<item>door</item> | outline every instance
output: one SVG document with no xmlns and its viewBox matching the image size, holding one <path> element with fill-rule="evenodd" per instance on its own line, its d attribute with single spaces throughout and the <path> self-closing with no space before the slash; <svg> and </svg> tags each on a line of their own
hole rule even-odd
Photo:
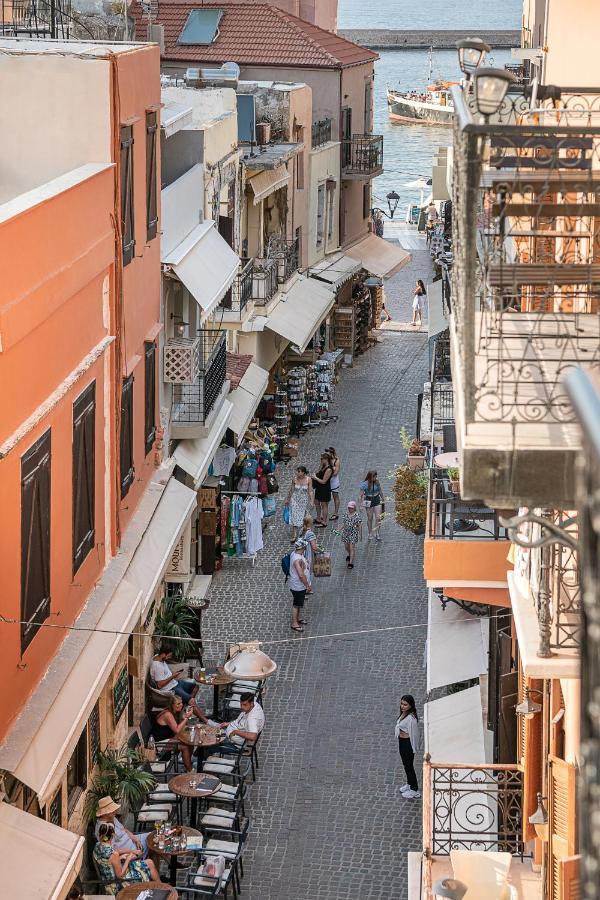
<svg viewBox="0 0 600 900">
<path fill-rule="evenodd" d="M 233 248 L 233 218 L 229 216 L 221 216 L 219 218 L 218 229 L 219 233 L 229 246 Z M 232 309 L 232 288 L 230 288 L 224 296 L 221 302 L 221 306 L 225 309 Z"/>
<path fill-rule="evenodd" d="M 352 110 L 349 106 L 341 109 L 341 129 L 342 151 L 342 169 L 350 164 L 351 160 L 352 117 Z"/>
<path fill-rule="evenodd" d="M 499 705 L 499 717 L 497 741 L 497 762 L 501 764 L 512 764 L 517 762 L 517 717 L 515 713 L 515 707 L 518 701 L 518 672 L 510 672 L 509 674 L 501 675 L 499 683 L 500 690 Z"/>
</svg>

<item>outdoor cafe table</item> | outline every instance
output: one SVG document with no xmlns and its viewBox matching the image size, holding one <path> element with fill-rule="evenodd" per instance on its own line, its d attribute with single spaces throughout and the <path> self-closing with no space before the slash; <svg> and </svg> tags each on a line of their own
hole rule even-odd
<svg viewBox="0 0 600 900">
<path fill-rule="evenodd" d="M 458 468 L 459 464 L 459 459 L 458 452 L 446 452 L 435 456 L 433 461 L 436 467 L 441 468 Z"/>
<path fill-rule="evenodd" d="M 225 736 L 222 730 L 214 726 L 210 726 L 203 724 L 192 726 L 188 726 L 178 734 L 178 740 L 191 747 L 197 748 L 197 772 L 201 772 L 202 766 L 204 759 L 204 752 L 205 748 L 216 746 L 223 740 Z"/>
<path fill-rule="evenodd" d="M 124 888 L 117 894 L 117 900 L 136 900 L 144 891 L 155 890 L 169 890 L 168 900 L 178 900 L 178 893 L 171 885 L 160 882 L 143 882 L 132 884 Z"/>
<path fill-rule="evenodd" d="M 220 687 L 231 684 L 236 681 L 235 677 L 227 674 L 220 665 L 215 672 L 206 673 L 204 682 L 199 682 L 199 671 L 196 672 L 194 676 L 197 683 L 213 686 L 213 704 L 212 717 L 216 719 L 219 717 L 219 703 Z"/>
<path fill-rule="evenodd" d="M 197 801 L 216 793 L 221 787 L 221 783 L 219 779 L 213 775 L 202 773 L 185 773 L 174 776 L 170 779 L 168 785 L 171 792 L 183 797 L 191 798 L 190 821 L 190 827 L 196 828 L 197 808 Z"/>
<path fill-rule="evenodd" d="M 181 830 L 188 838 L 193 837 L 198 839 L 198 847 L 186 849 L 166 849 L 168 848 L 158 849 L 157 841 L 158 837 L 157 834 L 149 834 L 147 842 L 149 850 L 153 853 L 169 860 L 170 870 L 170 884 L 176 885 L 177 869 L 177 856 L 193 852 L 202 846 L 202 836 L 200 832 L 193 828 L 186 826 L 179 826 Z"/>
</svg>

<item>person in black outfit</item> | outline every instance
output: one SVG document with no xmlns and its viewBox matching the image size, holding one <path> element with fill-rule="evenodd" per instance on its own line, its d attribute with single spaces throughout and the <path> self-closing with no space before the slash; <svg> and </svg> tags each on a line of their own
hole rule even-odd
<svg viewBox="0 0 600 900">
<path fill-rule="evenodd" d="M 167 707 L 155 713 L 152 724 L 152 735 L 156 742 L 172 741 L 181 751 L 186 771 L 192 771 L 192 750 L 189 745 L 180 743 L 175 740 L 181 731 L 188 727 L 189 720 L 193 713 L 192 707 L 188 706 L 184 714 L 183 709 L 183 700 L 178 695 L 172 694 Z"/>
<path fill-rule="evenodd" d="M 414 758 L 419 742 L 419 734 L 418 717 L 413 696 L 406 694 L 401 697 L 400 706 L 400 714 L 396 722 L 395 733 L 398 740 L 399 751 L 406 774 L 407 782 L 400 789 L 403 799 L 418 799 L 420 796 L 417 777 L 414 766 Z"/>
</svg>

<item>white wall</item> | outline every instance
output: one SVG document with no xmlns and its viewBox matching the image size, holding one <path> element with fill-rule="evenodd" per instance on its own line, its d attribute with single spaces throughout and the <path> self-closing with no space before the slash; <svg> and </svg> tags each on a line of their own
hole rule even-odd
<svg viewBox="0 0 600 900">
<path fill-rule="evenodd" d="M 598 36 L 600 32 L 600 2 L 596 0 L 549 0 L 546 21 L 546 34 L 544 42 L 548 49 L 546 56 L 544 70 L 544 83 L 565 86 L 596 87 L 600 85 L 600 66 L 598 60 Z"/>
<path fill-rule="evenodd" d="M 199 224 L 202 219 L 201 213 L 204 203 L 204 173 L 203 168 L 199 163 L 167 187 L 161 191 L 161 258 L 163 258 L 182 242 L 187 235 Z"/>
<path fill-rule="evenodd" d="M 308 266 L 314 265 L 324 258 L 325 254 L 339 247 L 339 210 L 340 188 L 340 147 L 339 142 L 330 142 L 310 152 L 310 189 L 308 219 Z M 324 239 L 320 247 L 316 245 L 317 230 L 317 215 L 318 189 L 319 185 L 325 184 L 328 178 L 334 178 L 336 182 L 335 191 L 330 195 L 326 190 L 326 198 L 334 203 L 333 218 L 333 233 L 331 239 L 327 240 L 328 220 L 328 209 L 325 210 Z"/>
</svg>

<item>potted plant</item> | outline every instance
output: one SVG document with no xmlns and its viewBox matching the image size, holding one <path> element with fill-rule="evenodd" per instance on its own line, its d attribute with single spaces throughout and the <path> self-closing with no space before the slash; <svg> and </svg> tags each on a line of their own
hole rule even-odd
<svg viewBox="0 0 600 900">
<path fill-rule="evenodd" d="M 424 534 L 427 512 L 427 504 L 426 495 L 428 479 L 425 473 L 413 470 L 409 465 L 400 465 L 395 471 L 395 482 L 394 486 L 395 502 L 395 515 L 397 524 L 409 530 L 415 534 Z"/>
<path fill-rule="evenodd" d="M 407 465 L 414 470 L 424 470 L 425 464 L 426 446 L 421 443 L 416 437 L 411 437 L 403 426 L 400 430 L 400 436 L 403 447 L 407 453 Z"/>
<path fill-rule="evenodd" d="M 193 641 L 196 618 L 194 613 L 189 608 L 185 600 L 180 597 L 171 597 L 164 600 L 156 620 L 154 630 L 156 634 L 161 635 L 160 643 L 170 643 L 174 660 L 178 661 L 197 657 L 197 646 Z"/>
<path fill-rule="evenodd" d="M 460 495 L 459 469 L 455 467 L 449 467 L 447 470 L 447 476 L 449 480 L 450 489 L 455 495 Z"/>
<path fill-rule="evenodd" d="M 125 745 L 119 749 L 108 749 L 99 752 L 97 760 L 97 770 L 86 796 L 85 809 L 86 821 L 91 822 L 95 818 L 99 800 L 103 797 L 110 796 L 119 804 L 124 815 L 140 806 L 147 794 L 156 784 L 156 780 L 152 773 L 140 768 L 144 761 L 143 755 Z"/>
</svg>

